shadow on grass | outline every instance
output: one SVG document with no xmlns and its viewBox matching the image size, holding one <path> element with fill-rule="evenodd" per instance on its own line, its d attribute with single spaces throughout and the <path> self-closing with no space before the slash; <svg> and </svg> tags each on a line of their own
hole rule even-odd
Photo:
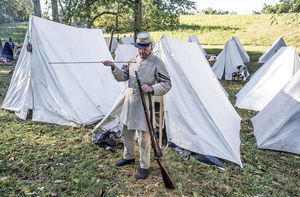
<svg viewBox="0 0 300 197">
<path fill-rule="evenodd" d="M 207 48 L 209 49 L 205 49 L 205 52 L 208 54 L 213 54 L 217 56 L 222 50 L 223 49 L 217 48 Z"/>
<path fill-rule="evenodd" d="M 261 52 L 257 51 L 247 51 L 248 54 L 251 58 L 251 62 L 256 62 L 257 64 L 258 60 L 262 54 Z"/>
</svg>

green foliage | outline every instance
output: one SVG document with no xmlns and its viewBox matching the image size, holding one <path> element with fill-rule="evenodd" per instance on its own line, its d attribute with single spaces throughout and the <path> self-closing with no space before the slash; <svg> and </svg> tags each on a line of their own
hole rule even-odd
<svg viewBox="0 0 300 197">
<path fill-rule="evenodd" d="M 0 24 L 13 22 L 17 22 L 24 21 L 28 20 L 29 15 L 33 12 L 33 6 L 31 0 L 1 0 L 0 3 Z"/>
<path fill-rule="evenodd" d="M 230 12 L 229 11 L 215 10 L 210 7 L 207 8 L 202 10 L 202 14 L 211 15 L 228 15 Z"/>
<path fill-rule="evenodd" d="M 111 1 L 103 0 L 62 0 L 64 7 L 59 14 L 64 23 L 75 25 L 80 24 L 84 24 L 88 26 L 100 27 L 104 28 L 106 32 L 110 32 L 115 25 L 115 15 L 100 15 L 104 12 L 116 13 L 119 7 L 119 32 L 124 32 L 133 31 L 134 27 L 134 16 L 136 9 L 134 1 L 122 0 L 115 0 Z M 173 28 L 179 24 L 179 15 L 195 8 L 195 4 L 193 1 L 179 0 L 171 0 L 167 1 L 159 0 L 144 0 L 142 7 L 142 23 L 141 30 L 156 30 L 163 27 Z"/>
<path fill-rule="evenodd" d="M 300 11 L 300 0 L 281 0 L 278 2 L 280 2 L 279 4 L 275 4 L 274 6 L 266 4 L 266 2 L 264 5 L 261 12 L 267 14 L 272 14 L 289 13 L 299 13 Z"/>
</svg>

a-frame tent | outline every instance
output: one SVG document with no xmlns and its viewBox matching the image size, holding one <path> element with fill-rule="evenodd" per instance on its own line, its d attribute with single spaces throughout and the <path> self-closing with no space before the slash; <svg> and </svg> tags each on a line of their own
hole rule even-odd
<svg viewBox="0 0 300 197">
<path fill-rule="evenodd" d="M 199 41 L 197 36 L 196 35 L 193 35 L 189 36 L 187 41 L 189 42 L 193 42 L 197 44 L 197 45 L 204 54 L 206 56 L 207 55 L 205 51 Z"/>
<path fill-rule="evenodd" d="M 117 37 L 113 37 L 111 40 L 111 37 L 105 37 L 105 40 L 108 47 L 109 47 L 111 41 L 111 47 L 110 51 L 111 53 L 115 53 L 116 50 L 119 42 L 118 43 L 118 38 Z"/>
<path fill-rule="evenodd" d="M 243 47 L 241 43 L 238 38 L 239 37 L 233 36 L 232 38 L 235 42 L 236 46 L 237 44 L 238 50 L 243 61 L 244 62 L 250 62 L 250 58 L 249 56 Z"/>
<path fill-rule="evenodd" d="M 299 70 L 281 91 L 272 99 L 269 104 L 252 119 L 254 130 L 254 134 L 256 138 L 257 142 L 258 148 L 267 149 L 290 152 L 293 153 L 300 154 L 300 72 Z"/>
<path fill-rule="evenodd" d="M 225 75 L 225 81 L 226 80 L 232 80 L 232 73 L 238 71 L 237 67 L 244 64 L 239 52 L 238 48 L 234 40 L 232 39 L 228 41 L 227 42 L 225 46 L 219 55 L 218 54 L 217 60 L 214 64 L 212 68 L 215 74 L 218 79 L 222 79 L 223 75 Z"/>
<path fill-rule="evenodd" d="M 271 47 L 260 57 L 258 62 L 260 63 L 264 63 L 269 59 L 282 47 L 283 47 L 287 46 L 282 36 L 278 36 L 280 37 L 271 45 Z"/>
<path fill-rule="evenodd" d="M 19 59 L 14 71 L 7 94 L 1 107 L 8 110 L 14 111 L 18 117 L 25 120 L 30 109 L 32 112 L 32 120 L 58 124 L 75 126 L 79 124 L 91 124 L 105 116 L 114 103 L 114 101 L 119 95 L 123 85 L 116 83 L 111 76 L 111 70 L 98 62 L 108 59 L 112 60 L 112 57 L 106 45 L 102 31 L 98 29 L 86 29 L 78 28 L 54 22 L 34 16 L 30 16 L 28 29 Z M 95 63 L 77 63 L 79 62 L 97 62 Z"/>
<path fill-rule="evenodd" d="M 242 167 L 240 155 L 240 123 L 241 119 L 225 95 L 221 87 L 210 66 L 206 64 L 205 57 L 196 44 L 177 40 L 163 35 L 153 52 L 162 59 L 166 66 L 172 82 L 172 88 L 164 97 L 165 115 L 166 129 L 169 141 L 174 143 L 178 146 L 193 152 L 220 158 L 237 163 Z M 120 113 L 126 90 L 125 89 L 116 102 L 114 107 L 110 112 L 95 128 L 110 129 L 119 127 L 118 114 Z"/>
<path fill-rule="evenodd" d="M 281 47 L 279 51 L 257 70 L 248 83 L 240 90 L 236 96 L 237 98 L 235 106 L 240 108 L 254 110 L 259 111 L 263 109 L 274 97 L 284 86 L 293 76 L 300 68 L 300 59 L 294 47 Z"/>
<path fill-rule="evenodd" d="M 121 61 L 128 61 L 133 57 L 137 55 L 138 55 L 138 49 L 132 45 L 119 44 L 115 52 L 115 57 L 114 59 L 116 62 Z M 116 65 L 120 68 L 125 63 L 116 63 Z"/>
<path fill-rule="evenodd" d="M 128 36 L 130 37 L 123 36 L 125 37 L 120 37 L 119 42 L 119 44 L 123 44 L 130 45 L 131 43 L 131 46 L 134 42 L 134 37 L 132 36 Z"/>
</svg>

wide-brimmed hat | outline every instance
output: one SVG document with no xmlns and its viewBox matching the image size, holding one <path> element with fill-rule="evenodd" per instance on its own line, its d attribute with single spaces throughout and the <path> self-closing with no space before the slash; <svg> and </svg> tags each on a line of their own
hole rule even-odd
<svg viewBox="0 0 300 197">
<path fill-rule="evenodd" d="M 151 37 L 150 39 L 150 34 L 147 32 L 141 32 L 137 34 L 137 39 L 135 44 L 133 45 L 137 48 L 145 48 L 149 47 L 149 46 L 152 42 Z"/>
</svg>

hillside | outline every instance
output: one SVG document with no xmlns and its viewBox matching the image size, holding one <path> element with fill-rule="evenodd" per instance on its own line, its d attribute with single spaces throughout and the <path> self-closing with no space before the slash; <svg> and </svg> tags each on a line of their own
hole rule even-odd
<svg viewBox="0 0 300 197">
<path fill-rule="evenodd" d="M 219 45 L 219 48 L 223 48 L 223 46 L 233 35 L 238 36 L 242 44 L 246 47 L 246 51 L 248 46 L 261 46 L 263 50 L 270 46 L 281 34 L 288 45 L 296 47 L 299 54 L 300 52 L 300 23 L 294 22 L 291 19 L 293 15 L 289 14 L 276 17 L 278 24 L 272 23 L 272 15 L 184 15 L 180 17 L 180 24 L 175 30 L 164 30 L 151 32 L 151 34 L 157 42 L 162 34 L 163 34 L 185 41 L 189 35 L 197 35 L 202 45 L 209 45 Z M 3 43 L 8 37 L 12 37 L 16 41 L 22 43 L 25 36 L 28 23 L 24 21 L 23 23 L 5 24 L 0 26 L 0 37 Z M 299 19 L 300 14 L 298 14 Z"/>
</svg>

